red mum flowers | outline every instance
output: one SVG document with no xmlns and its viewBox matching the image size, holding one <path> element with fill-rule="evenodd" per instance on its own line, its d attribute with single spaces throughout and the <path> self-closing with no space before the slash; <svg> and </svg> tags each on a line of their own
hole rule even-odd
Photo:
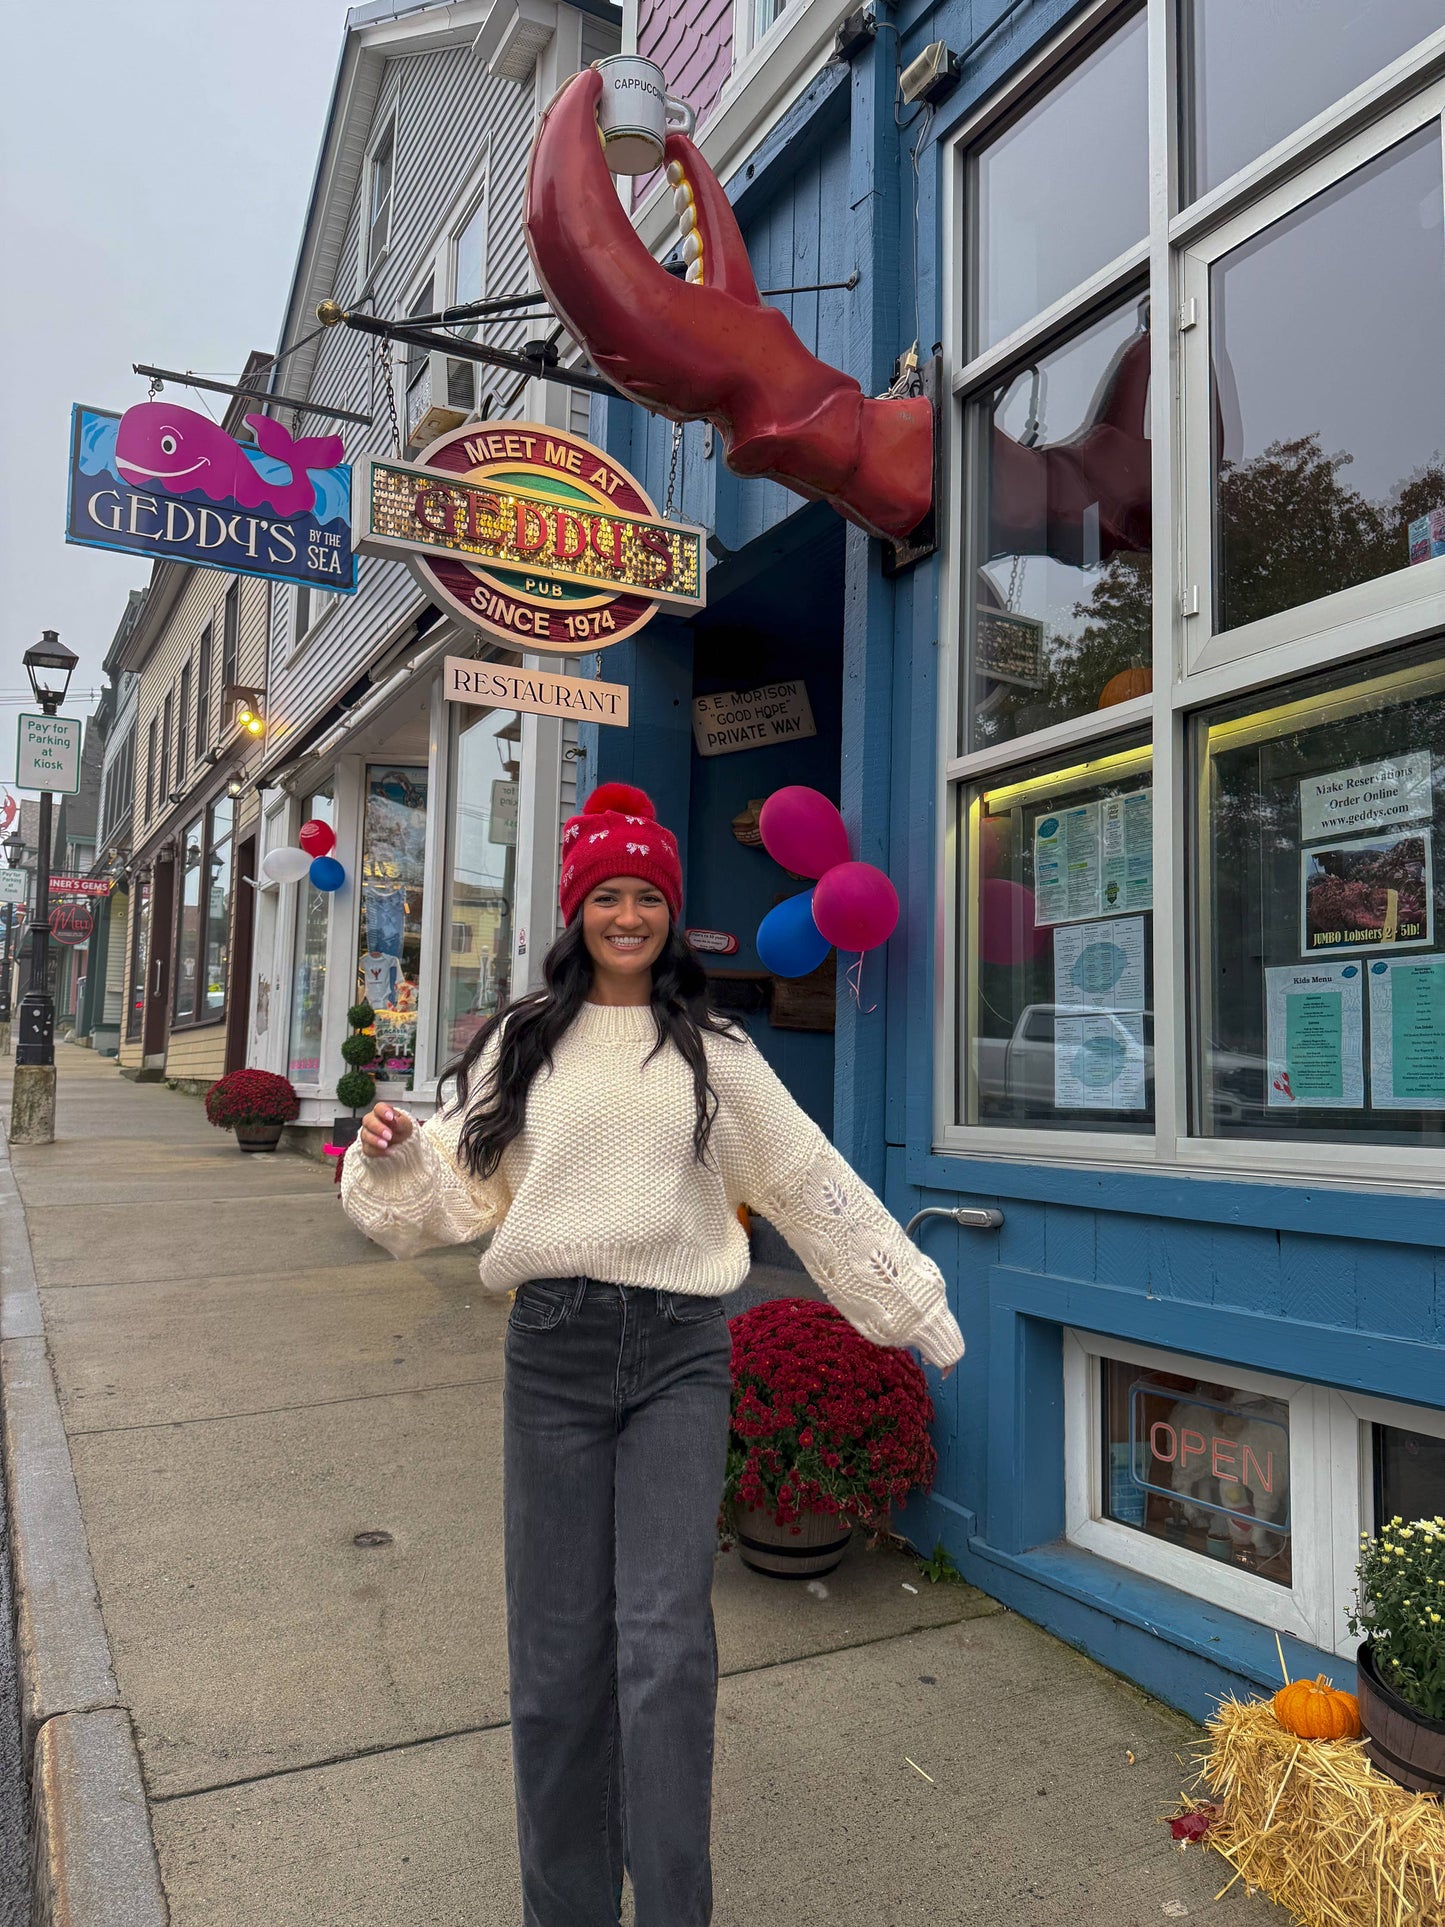
<svg viewBox="0 0 1445 1927">
<path fill-rule="evenodd" d="M 729 1527 L 737 1506 L 768 1510 L 779 1525 L 792 1525 L 807 1512 L 841 1513 L 873 1529 L 886 1530 L 890 1507 L 903 1504 L 911 1490 L 932 1488 L 937 1459 L 929 1431 L 934 1413 L 921 1368 L 907 1351 L 877 1346 L 857 1332 L 833 1305 L 802 1298 L 766 1302 L 731 1320 L 733 1404 L 723 1508 Z"/>
<path fill-rule="evenodd" d="M 256 1069 L 242 1069 L 227 1074 L 210 1086 L 205 1099 L 206 1113 L 211 1124 L 224 1129 L 257 1125 L 284 1124 L 293 1121 L 299 1114 L 299 1098 L 289 1080 L 282 1076 Z"/>
</svg>

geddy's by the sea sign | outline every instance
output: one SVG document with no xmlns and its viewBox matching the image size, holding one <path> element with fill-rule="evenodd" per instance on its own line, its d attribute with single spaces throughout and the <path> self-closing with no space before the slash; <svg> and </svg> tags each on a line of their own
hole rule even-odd
<svg viewBox="0 0 1445 1927">
<path fill-rule="evenodd" d="M 72 416 L 67 541 L 352 593 L 357 581 L 351 527 L 351 471 L 339 435 L 294 438 L 281 423 L 258 413 L 245 417 L 256 441 L 239 440 L 205 416 L 162 399 L 137 404 L 119 415 L 76 404 Z"/>
</svg>

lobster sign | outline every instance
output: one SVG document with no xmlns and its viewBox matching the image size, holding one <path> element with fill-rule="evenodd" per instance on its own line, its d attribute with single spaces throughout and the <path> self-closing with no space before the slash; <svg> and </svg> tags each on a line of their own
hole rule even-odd
<svg viewBox="0 0 1445 1927">
<path fill-rule="evenodd" d="M 589 68 L 571 78 L 547 107 L 535 140 L 528 176 L 524 221 L 529 251 L 543 290 L 572 335 L 586 347 L 599 371 L 623 393 L 674 421 L 707 420 L 719 431 L 733 473 L 772 479 L 810 499 L 821 499 L 873 535 L 900 542 L 919 526 L 933 502 L 933 405 L 923 397 L 869 398 L 854 379 L 815 358 L 779 311 L 762 303 L 740 230 L 724 190 L 692 141 L 679 131 L 668 135 L 664 153 L 690 260 L 686 280 L 679 280 L 656 263 L 632 227 L 606 163 L 596 118 L 603 78 Z"/>
</svg>

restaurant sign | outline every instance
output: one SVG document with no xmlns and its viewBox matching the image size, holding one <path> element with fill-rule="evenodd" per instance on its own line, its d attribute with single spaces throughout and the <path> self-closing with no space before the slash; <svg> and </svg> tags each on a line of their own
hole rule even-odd
<svg viewBox="0 0 1445 1927">
<path fill-rule="evenodd" d="M 350 522 L 351 473 L 339 435 L 294 438 L 280 422 L 258 413 L 245 417 L 256 441 L 240 441 L 207 417 L 161 399 L 137 404 L 119 415 L 75 404 L 72 411 L 67 542 L 351 593 L 357 588 Z"/>
<path fill-rule="evenodd" d="M 76 895 L 90 897 L 109 897 L 112 889 L 112 880 L 69 873 L 51 874 L 49 882 L 50 895 Z"/>
<path fill-rule="evenodd" d="M 664 605 L 688 614 L 704 607 L 706 554 L 702 529 L 660 517 L 637 481 L 602 451 L 578 437 L 533 423 L 458 428 L 428 446 L 419 465 L 374 456 L 357 464 L 354 499 L 357 546 L 362 552 L 405 556 L 432 600 L 495 638 L 547 653 L 588 653 L 636 633 Z"/>
</svg>

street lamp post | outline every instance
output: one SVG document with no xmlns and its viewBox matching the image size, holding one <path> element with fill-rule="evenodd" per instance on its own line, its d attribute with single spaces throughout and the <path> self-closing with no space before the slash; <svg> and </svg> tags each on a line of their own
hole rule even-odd
<svg viewBox="0 0 1445 1927">
<path fill-rule="evenodd" d="M 12 1141 L 52 1142 L 54 1121 L 54 1007 L 49 985 L 49 899 L 53 791 L 40 790 L 38 850 L 30 980 L 19 1007 Z M 23 660 L 36 701 L 46 716 L 53 716 L 64 701 L 78 657 L 60 642 L 57 632 L 45 630 L 39 643 L 25 652 Z M 22 1086 L 21 1071 L 30 1072 Z"/>
</svg>

